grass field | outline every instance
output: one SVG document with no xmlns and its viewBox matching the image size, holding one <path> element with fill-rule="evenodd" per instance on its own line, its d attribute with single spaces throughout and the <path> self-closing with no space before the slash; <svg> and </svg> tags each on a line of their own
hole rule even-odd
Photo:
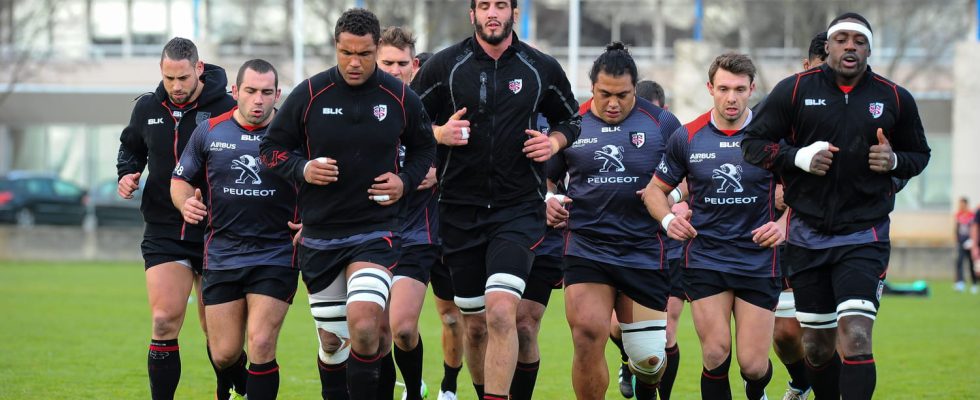
<svg viewBox="0 0 980 400">
<path fill-rule="evenodd" d="M 107 264 L 0 263 L 0 399 L 137 399 L 149 397 L 146 375 L 146 350 L 151 329 L 142 268 L 139 263 Z M 980 362 L 980 296 L 953 292 L 949 282 L 930 282 L 934 294 L 929 298 L 885 298 L 874 334 L 878 375 L 876 399 L 980 399 L 980 381 L 974 373 Z M 319 382 L 315 368 L 316 339 L 303 292 L 288 314 L 279 343 L 278 360 L 281 366 L 280 399 L 318 399 Z M 544 320 L 541 336 L 543 360 L 534 397 L 542 399 L 572 399 L 570 381 L 571 344 L 560 291 L 556 291 Z M 204 340 L 192 306 L 181 337 L 182 376 L 177 399 L 212 399 L 214 379 L 204 348 Z M 688 310 L 684 310 L 679 331 L 682 359 L 674 393 L 676 399 L 699 399 L 700 353 Z M 442 373 L 437 318 L 430 300 L 423 311 L 422 333 L 426 346 L 424 379 L 435 392 Z M 780 399 L 788 377 L 774 355 L 775 375 L 767 391 L 770 399 Z M 476 398 L 465 371 L 460 375 L 460 396 L 465 399 Z M 744 398 L 736 366 L 733 362 L 731 373 L 734 398 Z M 609 361 L 618 360 L 618 353 L 612 345 L 606 347 Z M 614 384 L 607 390 L 607 399 L 621 399 Z M 612 383 L 616 375 L 610 362 Z"/>
</svg>

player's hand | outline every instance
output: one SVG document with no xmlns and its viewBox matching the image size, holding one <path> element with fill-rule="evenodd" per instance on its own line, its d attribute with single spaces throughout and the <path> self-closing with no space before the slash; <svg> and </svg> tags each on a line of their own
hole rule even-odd
<svg viewBox="0 0 980 400">
<path fill-rule="evenodd" d="M 688 210 L 682 214 L 675 214 L 676 216 L 668 225 L 667 233 L 670 238 L 682 241 L 691 239 L 698 235 L 695 228 L 690 224 L 690 220 L 693 214 L 691 210 Z"/>
<path fill-rule="evenodd" d="M 202 221 L 207 215 L 207 209 L 202 200 L 202 193 L 200 189 L 195 189 L 195 195 L 186 199 L 181 210 L 180 210 L 184 220 L 188 223 L 193 224 L 197 224 Z"/>
<path fill-rule="evenodd" d="M 416 190 L 426 190 L 431 188 L 436 185 L 438 181 L 436 175 L 436 167 L 430 167 L 422 182 L 419 185 Z"/>
<path fill-rule="evenodd" d="M 565 209 L 565 205 L 572 203 L 572 199 L 562 195 L 556 195 L 546 200 L 546 217 L 548 226 L 554 228 L 560 229 L 566 227 L 569 214 L 568 210 Z"/>
<path fill-rule="evenodd" d="M 141 172 L 124 175 L 118 182 L 117 187 L 117 192 L 121 198 L 128 199 L 132 199 L 134 191 L 138 190 Z"/>
<path fill-rule="evenodd" d="M 460 146 L 468 144 L 470 129 L 470 121 L 461 119 L 467 110 L 465 106 L 457 111 L 449 118 L 445 124 L 437 128 L 434 133 L 438 144 L 450 146 Z"/>
<path fill-rule="evenodd" d="M 671 206 L 671 212 L 677 215 L 687 215 L 690 211 L 689 205 L 686 201 L 682 201 Z"/>
<path fill-rule="evenodd" d="M 784 211 L 787 207 L 785 200 L 783 185 L 776 185 L 775 194 L 775 207 L 777 211 Z"/>
<path fill-rule="evenodd" d="M 832 164 L 834 154 L 840 150 L 836 146 L 830 145 L 828 149 L 818 151 L 811 160 L 810 169 L 811 173 L 818 176 L 824 176 L 830 168 Z"/>
<path fill-rule="evenodd" d="M 325 157 L 320 157 L 308 162 L 304 169 L 304 179 L 310 184 L 323 186 L 338 180 L 339 174 L 339 169 L 336 160 Z"/>
<path fill-rule="evenodd" d="M 770 248 L 782 242 L 785 238 L 785 234 L 781 226 L 777 222 L 771 221 L 757 228 L 752 231 L 753 235 L 752 241 L 764 248 Z"/>
<path fill-rule="evenodd" d="M 878 145 L 871 145 L 869 153 L 869 166 L 872 171 L 878 173 L 890 173 L 895 162 L 895 154 L 892 149 L 889 142 L 883 133 L 882 129 L 878 128 L 876 133 L 878 141 Z"/>
<path fill-rule="evenodd" d="M 557 153 L 559 149 L 557 142 L 541 132 L 534 130 L 528 129 L 524 132 L 531 137 L 524 143 L 523 151 L 527 157 L 537 162 L 544 162 L 551 158 L 551 156 Z"/>
<path fill-rule="evenodd" d="M 303 223 L 294 223 L 291 221 L 287 221 L 287 225 L 291 231 L 296 231 L 292 238 L 292 243 L 294 247 L 298 245 L 302 237 L 301 235 L 302 233 Z"/>
<path fill-rule="evenodd" d="M 378 202 L 379 205 L 386 206 L 392 205 L 402 197 L 403 193 L 403 183 L 401 179 L 398 175 L 391 172 L 387 172 L 373 179 L 375 182 L 368 191 L 370 200 Z"/>
</svg>

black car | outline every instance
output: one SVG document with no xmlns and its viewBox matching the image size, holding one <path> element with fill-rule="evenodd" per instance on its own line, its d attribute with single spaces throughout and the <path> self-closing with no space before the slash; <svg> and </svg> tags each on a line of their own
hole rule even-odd
<svg viewBox="0 0 980 400">
<path fill-rule="evenodd" d="M 102 182 L 94 188 L 90 198 L 90 202 L 94 210 L 95 222 L 97 226 L 142 226 L 144 222 L 140 210 L 141 197 L 145 183 L 145 178 L 140 181 L 140 190 L 134 191 L 132 199 L 122 199 L 117 192 L 117 183 L 115 179 Z"/>
<path fill-rule="evenodd" d="M 86 215 L 87 192 L 76 185 L 58 178 L 52 174 L 16 171 L 0 178 L 0 223 L 14 223 L 20 226 L 32 226 L 37 224 L 81 225 Z"/>
</svg>

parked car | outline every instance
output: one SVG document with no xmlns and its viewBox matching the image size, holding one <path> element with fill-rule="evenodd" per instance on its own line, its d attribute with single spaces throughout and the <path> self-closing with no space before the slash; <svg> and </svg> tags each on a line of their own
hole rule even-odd
<svg viewBox="0 0 980 400">
<path fill-rule="evenodd" d="M 94 210 L 95 222 L 97 226 L 142 226 L 144 222 L 140 210 L 141 198 L 145 184 L 145 178 L 140 180 L 140 189 L 134 192 L 132 199 L 122 199 L 117 192 L 117 181 L 114 179 L 102 182 L 95 187 L 90 197 L 90 201 Z"/>
<path fill-rule="evenodd" d="M 81 225 L 85 217 L 87 197 L 85 190 L 76 185 L 58 178 L 54 174 L 33 172 L 15 171 L 0 178 L 0 223 L 14 223 L 20 226 L 31 226 L 39 224 Z"/>
</svg>

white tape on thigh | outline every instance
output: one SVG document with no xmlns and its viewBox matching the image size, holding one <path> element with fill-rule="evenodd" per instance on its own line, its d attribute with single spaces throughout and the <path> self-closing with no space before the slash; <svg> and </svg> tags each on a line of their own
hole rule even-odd
<svg viewBox="0 0 980 400">
<path fill-rule="evenodd" d="M 850 299 L 839 304 L 837 308 L 837 319 L 849 316 L 861 316 L 875 320 L 877 311 L 875 306 L 871 301 L 856 299 Z"/>
<path fill-rule="evenodd" d="M 505 273 L 495 273 L 488 278 L 486 284 L 485 293 L 496 292 L 505 292 L 514 295 L 519 299 L 522 297 L 526 284 L 524 280 L 516 276 Z"/>
<path fill-rule="evenodd" d="M 793 292 L 785 291 L 780 293 L 779 299 L 775 313 L 775 317 L 780 318 L 796 318 L 795 298 Z"/>
<path fill-rule="evenodd" d="M 467 298 L 456 296 L 454 298 L 454 302 L 460 310 L 461 314 L 478 314 L 485 311 L 485 297 L 482 296 Z"/>
<path fill-rule="evenodd" d="M 800 321 L 801 327 L 815 329 L 832 329 L 837 328 L 837 313 L 818 314 L 801 312 L 797 311 L 796 314 L 796 318 Z"/>
<path fill-rule="evenodd" d="M 367 302 L 372 302 L 379 305 L 383 309 L 386 307 L 391 285 L 391 278 L 384 271 L 374 268 L 364 268 L 353 273 L 348 281 L 347 304 L 360 301 Z"/>
<path fill-rule="evenodd" d="M 649 320 L 630 323 L 619 323 L 622 331 L 622 339 L 624 350 L 629 357 L 631 366 L 637 371 L 649 375 L 655 375 L 662 367 L 666 360 L 665 348 L 666 344 L 666 320 Z M 652 357 L 656 357 L 660 361 L 655 365 L 648 365 L 647 361 Z"/>
</svg>

